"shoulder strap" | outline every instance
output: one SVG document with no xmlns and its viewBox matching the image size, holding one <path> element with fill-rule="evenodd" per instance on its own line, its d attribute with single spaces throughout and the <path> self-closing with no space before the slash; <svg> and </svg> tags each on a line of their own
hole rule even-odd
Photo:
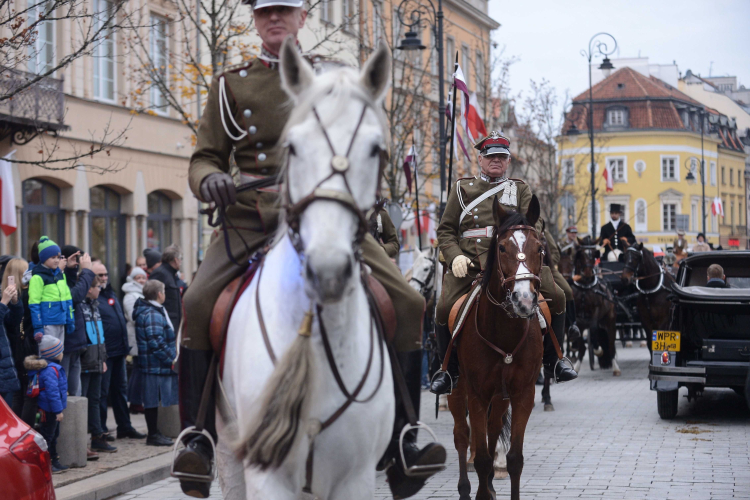
<svg viewBox="0 0 750 500">
<path fill-rule="evenodd" d="M 470 214 L 472 209 L 480 203 L 486 199 L 496 194 L 500 191 L 506 187 L 507 181 L 499 184 L 493 188 L 487 191 L 473 201 L 467 206 L 463 209 L 460 215 L 459 220 L 459 226 L 465 216 Z"/>
<path fill-rule="evenodd" d="M 228 100 L 226 88 L 225 76 L 221 75 L 218 80 L 219 86 L 219 105 L 222 124 L 227 135 L 234 141 L 239 141 L 247 136 L 247 132 L 236 122 L 232 113 L 231 107 Z M 236 136 L 230 131 L 224 114 L 228 115 L 231 124 L 240 134 Z"/>
</svg>

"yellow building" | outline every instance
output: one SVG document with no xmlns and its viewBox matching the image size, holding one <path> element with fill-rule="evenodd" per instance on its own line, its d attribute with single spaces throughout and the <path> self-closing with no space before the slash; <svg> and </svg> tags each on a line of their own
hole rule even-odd
<svg viewBox="0 0 750 500">
<path fill-rule="evenodd" d="M 675 238 L 677 229 L 687 215 L 687 240 L 691 246 L 703 228 L 701 201 L 705 200 L 705 229 L 708 242 L 728 248 L 748 248 L 744 201 L 744 168 L 746 155 L 738 138 L 734 122 L 653 76 L 646 76 L 631 68 L 622 68 L 593 87 L 593 120 L 595 135 L 594 153 L 596 206 L 595 217 L 598 234 L 602 225 L 609 221 L 609 206 L 614 203 L 624 206 L 624 218 L 631 226 L 638 240 L 650 247 L 671 244 Z M 564 191 L 562 225 L 577 224 L 581 233 L 591 230 L 590 144 L 588 133 L 588 90 L 575 98 L 571 110 L 567 113 L 562 135 L 558 139 L 561 163 L 561 181 Z M 712 215 L 712 201 L 717 197 L 723 201 L 724 217 Z M 603 174 L 605 164 L 613 174 L 613 189 L 608 192 Z M 702 194 L 700 162 L 702 152 L 705 160 L 705 199 Z M 701 140 L 701 116 L 705 116 L 705 134 Z"/>
</svg>

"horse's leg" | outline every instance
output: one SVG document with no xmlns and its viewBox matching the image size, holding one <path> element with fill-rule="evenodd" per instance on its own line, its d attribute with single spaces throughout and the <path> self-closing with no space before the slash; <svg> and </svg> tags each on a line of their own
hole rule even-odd
<svg viewBox="0 0 750 500">
<path fill-rule="evenodd" d="M 554 407 L 551 400 L 550 385 L 551 387 L 551 378 L 545 377 L 544 382 L 542 393 L 542 400 L 544 404 L 544 411 L 554 411 Z"/>
<path fill-rule="evenodd" d="M 477 490 L 476 500 L 492 500 L 493 497 L 488 484 L 490 477 L 494 477 L 493 462 L 493 458 L 489 454 L 487 439 L 487 407 L 478 396 L 469 394 L 469 407 L 472 443 L 475 447 L 475 468 L 479 482 Z"/>
<path fill-rule="evenodd" d="M 244 466 L 242 462 L 238 460 L 234 451 L 229 444 L 236 439 L 236 429 L 232 430 L 228 430 L 218 411 L 216 420 L 218 438 L 217 449 L 217 466 L 219 473 L 219 482 L 222 494 L 224 500 L 245 500 L 246 496 L 245 485 Z"/>
<path fill-rule="evenodd" d="M 332 485 L 332 489 L 326 500 L 369 500 L 373 498 L 373 494 L 375 490 L 375 475 L 372 470 L 368 470 L 356 475 L 351 475 Z"/>
<path fill-rule="evenodd" d="M 489 480 L 489 486 L 492 493 L 494 493 L 494 488 L 492 482 L 496 473 L 502 474 L 506 472 L 504 467 L 502 470 L 496 470 L 496 465 L 494 461 L 496 457 L 498 441 L 502 433 L 503 425 L 503 417 L 509 406 L 509 401 L 497 396 L 492 401 L 489 414 L 487 438 L 489 454 L 493 460 L 493 470 Z"/>
<path fill-rule="evenodd" d="M 448 397 L 448 404 L 454 420 L 454 445 L 458 454 L 459 472 L 458 491 L 460 496 L 460 500 L 470 500 L 471 484 L 468 477 L 467 462 L 467 451 L 469 446 L 470 436 L 470 430 L 466 419 L 467 405 L 467 400 L 464 388 L 465 386 L 465 378 L 461 378 L 454 392 Z"/>
<path fill-rule="evenodd" d="M 511 406 L 513 411 L 511 425 L 511 443 L 510 450 L 506 456 L 508 471 L 511 481 L 511 500 L 520 500 L 520 479 L 523 468 L 523 443 L 526 426 L 533 407 L 534 392 L 533 387 L 529 390 L 522 390 L 521 393 L 511 398 Z"/>
</svg>

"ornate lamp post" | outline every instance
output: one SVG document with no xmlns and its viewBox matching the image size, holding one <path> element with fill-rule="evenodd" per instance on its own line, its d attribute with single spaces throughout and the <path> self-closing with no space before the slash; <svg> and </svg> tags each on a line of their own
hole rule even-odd
<svg viewBox="0 0 750 500">
<path fill-rule="evenodd" d="M 595 173 L 594 136 L 593 101 L 591 60 L 598 55 L 605 57 L 598 69 L 603 70 L 605 78 L 609 77 L 614 68 L 608 56 L 614 53 L 617 48 L 617 42 L 613 36 L 605 32 L 601 32 L 594 35 L 590 40 L 587 52 L 585 49 L 581 51 L 582 56 L 587 57 L 589 73 L 589 96 L 588 129 L 590 142 L 591 160 L 590 166 L 591 212 L 591 223 L 592 239 L 596 239 L 596 206 Z M 611 50 L 607 44 L 606 38 L 609 38 L 613 44 Z"/>
<path fill-rule="evenodd" d="M 425 0 L 429 8 L 421 3 L 421 0 L 402 0 L 397 10 L 398 17 L 400 24 L 409 28 L 409 30 L 401 41 L 397 49 L 402 50 L 422 50 L 426 48 L 420 40 L 418 29 L 423 17 L 431 13 L 434 23 L 430 23 L 436 43 L 436 49 L 438 60 L 438 81 L 439 101 L 438 105 L 439 125 L 439 151 L 441 202 L 438 216 L 441 217 L 444 210 L 446 201 L 444 195 L 446 191 L 446 145 L 445 118 L 444 79 L 443 38 L 443 17 L 442 0 L 438 0 L 436 8 L 432 0 Z M 410 22 L 404 21 L 404 14 L 408 4 L 416 1 L 416 5 L 409 13 Z"/>
<path fill-rule="evenodd" d="M 705 176 L 704 143 L 705 110 L 701 109 L 699 112 L 701 123 L 701 155 L 700 166 L 701 164 L 700 172 L 702 192 L 701 202 L 702 228 L 702 232 L 705 239 L 706 235 L 706 222 L 705 189 Z M 688 169 L 688 173 L 686 176 L 686 181 L 691 182 L 696 180 L 693 173 L 692 164 L 697 163 L 697 158 L 691 157 L 685 161 L 686 167 L 689 161 L 691 165 Z"/>
</svg>

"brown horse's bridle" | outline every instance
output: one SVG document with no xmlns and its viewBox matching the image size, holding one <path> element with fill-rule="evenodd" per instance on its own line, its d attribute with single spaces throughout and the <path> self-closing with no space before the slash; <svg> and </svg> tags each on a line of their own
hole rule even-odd
<svg viewBox="0 0 750 500">
<path fill-rule="evenodd" d="M 288 225 L 292 244 L 299 254 L 304 253 L 304 247 L 299 233 L 300 219 L 305 210 L 314 202 L 324 200 L 336 202 L 343 206 L 355 215 L 358 221 L 358 226 L 353 245 L 357 251 L 368 230 L 368 224 L 363 210 L 358 206 L 353 192 L 346 176 L 350 166 L 349 157 L 368 108 L 370 104 L 365 103 L 361 114 L 347 149 L 346 156 L 338 155 L 317 111 L 314 107 L 313 114 L 322 131 L 332 155 L 330 164 L 331 173 L 317 183 L 313 191 L 296 202 L 292 202 L 289 183 L 286 183 L 287 189 L 286 221 Z M 345 191 L 320 187 L 326 182 L 339 174 L 344 181 Z M 380 180 L 384 167 L 384 157 L 387 153 L 381 147 L 378 180 Z M 289 166 L 290 158 L 287 157 L 287 172 Z M 355 251 L 358 259 L 359 252 Z"/>
<path fill-rule="evenodd" d="M 531 311 L 528 316 L 520 316 L 515 313 L 511 300 L 512 288 L 510 285 L 518 281 L 528 280 L 536 282 L 538 288 L 541 284 L 541 278 L 537 275 L 531 272 L 518 275 L 517 272 L 521 264 L 526 262 L 526 254 L 525 249 L 530 239 L 527 238 L 522 249 L 514 235 L 510 236 L 520 250 L 516 255 L 517 264 L 516 269 L 516 273 L 507 277 L 503 273 L 501 264 L 499 244 L 495 247 L 497 266 L 497 275 L 500 281 L 500 288 L 506 292 L 506 297 L 502 303 L 493 297 L 488 286 L 486 289 L 486 295 L 491 303 L 504 309 L 507 314 L 512 318 L 524 317 L 528 318 L 536 314 L 536 307 Z M 498 236 L 498 240 L 509 231 L 514 231 L 518 230 L 527 231 L 532 231 L 538 236 L 538 231 L 534 227 L 527 225 L 516 225 L 508 228 Z"/>
</svg>

